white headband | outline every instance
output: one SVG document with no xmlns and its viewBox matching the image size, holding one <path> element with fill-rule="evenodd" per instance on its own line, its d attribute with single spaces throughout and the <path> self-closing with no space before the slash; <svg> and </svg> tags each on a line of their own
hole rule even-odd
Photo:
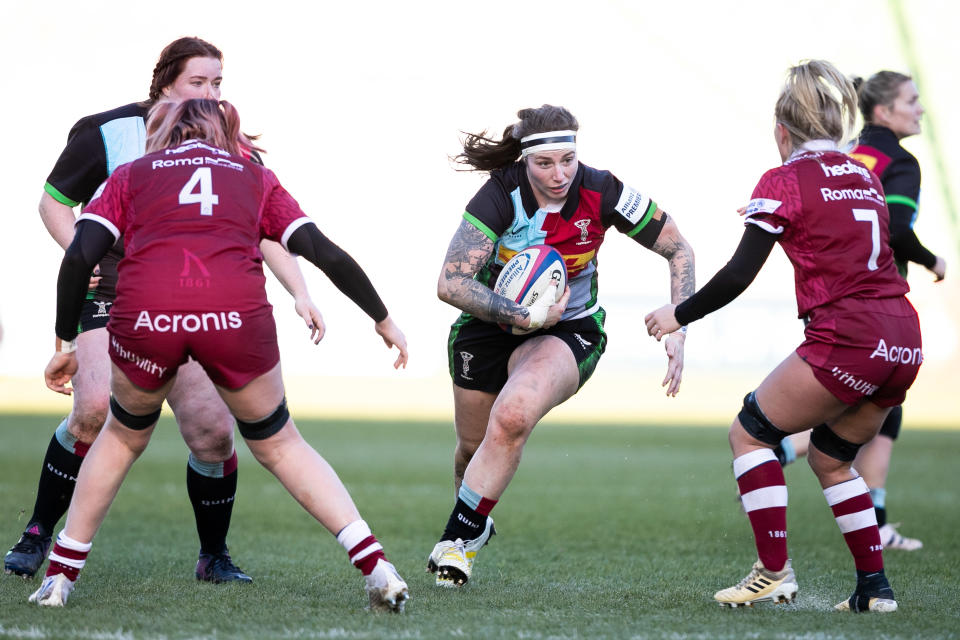
<svg viewBox="0 0 960 640">
<path fill-rule="evenodd" d="M 521 157 L 525 157 L 533 153 L 567 149 L 576 149 L 576 131 L 564 130 L 562 131 L 555 131 L 533 134 L 522 138 L 520 142 L 521 146 Z"/>
</svg>

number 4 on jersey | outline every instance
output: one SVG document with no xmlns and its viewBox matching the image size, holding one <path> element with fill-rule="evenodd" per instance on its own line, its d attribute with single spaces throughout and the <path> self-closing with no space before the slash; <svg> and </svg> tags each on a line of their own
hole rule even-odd
<svg viewBox="0 0 960 640">
<path fill-rule="evenodd" d="M 178 203 L 182 205 L 200 203 L 200 214 L 206 216 L 213 216 L 213 205 L 219 204 L 219 197 L 213 192 L 211 167 L 199 167 L 195 171 L 180 191 Z"/>
</svg>

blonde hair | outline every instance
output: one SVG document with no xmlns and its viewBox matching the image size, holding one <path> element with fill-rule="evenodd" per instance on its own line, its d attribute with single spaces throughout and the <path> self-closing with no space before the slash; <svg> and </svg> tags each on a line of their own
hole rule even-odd
<svg viewBox="0 0 960 640">
<path fill-rule="evenodd" d="M 775 106 L 775 118 L 788 130 L 795 148 L 810 140 L 823 139 L 831 140 L 842 146 L 848 142 L 856 122 L 857 94 L 852 82 L 828 62 L 821 60 L 807 60 L 789 69 L 786 81 Z"/>
<path fill-rule="evenodd" d="M 147 132 L 146 149 L 147 153 L 174 146 L 191 139 L 202 140 L 236 155 L 246 155 L 249 150 L 263 151 L 252 143 L 250 139 L 240 131 L 240 119 L 237 111 L 230 102 L 207 99 L 190 99 L 179 103 L 168 101 L 162 101 L 151 107 L 146 126 Z"/>
</svg>

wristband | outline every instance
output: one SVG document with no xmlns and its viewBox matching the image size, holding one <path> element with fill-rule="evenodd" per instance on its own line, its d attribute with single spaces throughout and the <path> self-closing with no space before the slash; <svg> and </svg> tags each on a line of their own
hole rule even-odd
<svg viewBox="0 0 960 640">
<path fill-rule="evenodd" d="M 680 333 L 685 335 L 687 332 L 687 326 L 685 325 L 681 326 L 675 333 Z"/>
<path fill-rule="evenodd" d="M 56 353 L 62 353 L 67 354 L 75 352 L 77 348 L 76 341 L 74 340 L 69 341 L 65 341 L 58 337 L 56 339 Z"/>
</svg>

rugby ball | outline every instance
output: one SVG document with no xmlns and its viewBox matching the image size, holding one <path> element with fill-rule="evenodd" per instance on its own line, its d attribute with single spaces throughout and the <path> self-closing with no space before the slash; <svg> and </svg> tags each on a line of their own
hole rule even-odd
<svg viewBox="0 0 960 640">
<path fill-rule="evenodd" d="M 515 254 L 504 266 L 494 286 L 494 292 L 510 299 L 523 306 L 530 306 L 546 292 L 553 282 L 557 281 L 556 296 L 554 302 L 562 297 L 566 286 L 567 274 L 563 256 L 555 249 L 547 245 L 534 245 Z M 501 328 L 515 335 L 524 335 L 537 329 L 523 329 L 511 325 L 499 324 Z"/>
</svg>

